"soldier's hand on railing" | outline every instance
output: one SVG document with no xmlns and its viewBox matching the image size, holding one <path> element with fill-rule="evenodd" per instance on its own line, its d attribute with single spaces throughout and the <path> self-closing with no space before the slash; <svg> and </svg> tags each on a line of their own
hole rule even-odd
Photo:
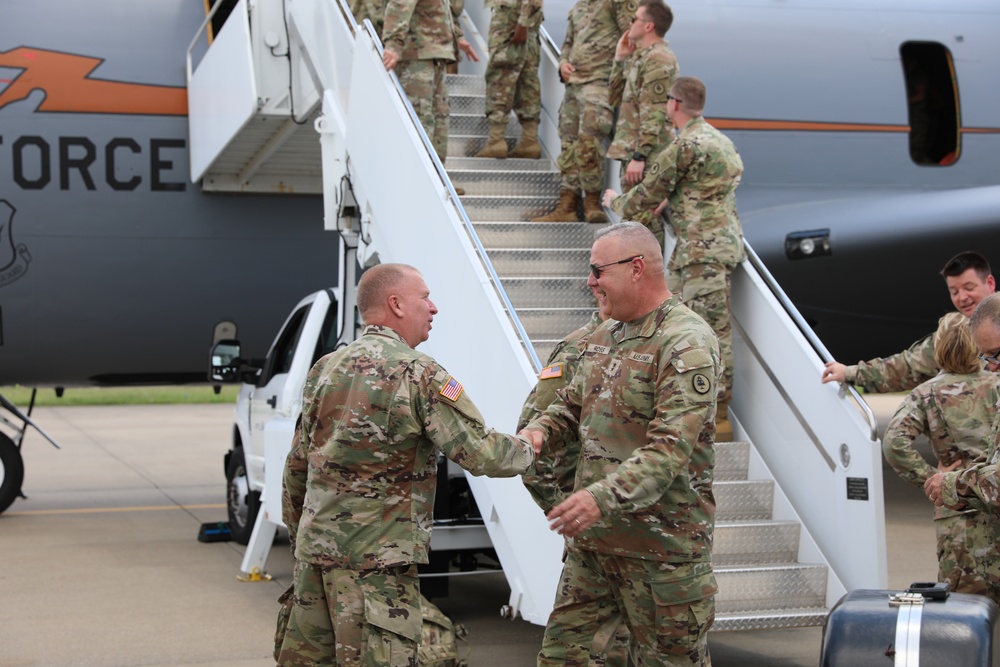
<svg viewBox="0 0 1000 667">
<path fill-rule="evenodd" d="M 820 379 L 822 383 L 837 382 L 841 383 L 845 382 L 846 376 L 846 365 L 835 361 L 830 361 L 825 364 L 825 368 Z"/>
<path fill-rule="evenodd" d="M 385 47 L 382 61 L 387 71 L 393 70 L 399 60 L 399 55 L 389 47 Z"/>
</svg>

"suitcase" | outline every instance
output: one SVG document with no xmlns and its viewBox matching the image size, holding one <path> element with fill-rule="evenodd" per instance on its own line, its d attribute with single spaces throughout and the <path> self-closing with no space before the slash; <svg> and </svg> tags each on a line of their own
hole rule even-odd
<svg viewBox="0 0 1000 667">
<path fill-rule="evenodd" d="M 915 584 L 907 591 L 869 590 L 852 590 L 836 604 L 828 616 L 824 628 L 820 664 L 824 667 L 1000 667 L 1000 639 L 997 634 L 998 606 L 991 600 L 983 596 L 947 592 L 947 584 Z"/>
</svg>

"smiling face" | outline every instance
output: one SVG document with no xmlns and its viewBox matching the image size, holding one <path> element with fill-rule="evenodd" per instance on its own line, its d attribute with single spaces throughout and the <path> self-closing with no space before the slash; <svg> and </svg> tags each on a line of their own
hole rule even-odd
<svg viewBox="0 0 1000 667">
<path fill-rule="evenodd" d="M 599 276 L 595 276 L 593 270 L 588 277 L 588 284 L 598 301 L 601 312 L 606 317 L 621 321 L 629 321 L 645 313 L 635 312 L 634 264 L 643 260 L 639 257 L 626 253 L 618 240 L 613 237 L 602 237 L 594 243 L 591 254 L 590 263 L 598 269 Z"/>
<path fill-rule="evenodd" d="M 952 302 L 956 309 L 964 315 L 970 317 L 982 299 L 995 292 L 995 280 L 991 274 L 984 280 L 979 276 L 975 269 L 970 268 L 957 276 L 946 276 L 946 282 Z"/>
</svg>

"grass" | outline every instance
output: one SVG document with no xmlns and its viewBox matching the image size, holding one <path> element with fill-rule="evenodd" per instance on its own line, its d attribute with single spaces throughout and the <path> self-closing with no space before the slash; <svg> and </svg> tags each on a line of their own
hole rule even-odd
<svg viewBox="0 0 1000 667">
<path fill-rule="evenodd" d="M 61 398 L 57 397 L 54 388 L 48 387 L 38 389 L 35 402 L 35 406 L 127 405 L 171 404 L 235 403 L 240 385 L 224 385 L 218 395 L 210 385 L 178 385 L 173 386 L 137 387 L 67 387 Z M 0 394 L 16 405 L 25 408 L 29 405 L 32 388 L 18 386 L 0 387 Z"/>
</svg>

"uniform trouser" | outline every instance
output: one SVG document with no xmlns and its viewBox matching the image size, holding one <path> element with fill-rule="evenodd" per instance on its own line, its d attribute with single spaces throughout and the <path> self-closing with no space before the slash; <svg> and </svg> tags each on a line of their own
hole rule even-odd
<svg viewBox="0 0 1000 667">
<path fill-rule="evenodd" d="M 719 340 L 721 359 L 724 366 L 722 380 L 719 386 L 718 403 L 728 403 L 732 395 L 733 372 L 732 332 L 730 312 L 731 282 L 732 267 L 723 264 L 711 263 L 689 265 L 668 271 L 667 284 L 672 293 L 680 294 L 682 302 L 705 320 L 713 330 Z"/>
<path fill-rule="evenodd" d="M 630 651 L 632 662 L 638 667 L 687 665 L 710 665 L 706 634 L 714 620 L 714 596 L 717 589 L 710 562 L 674 564 L 584 551 L 569 547 L 554 608 L 549 618 L 537 664 L 541 666 L 560 665 L 585 666 L 602 657 L 595 653 L 595 636 L 621 615 L 630 631 Z"/>
<path fill-rule="evenodd" d="M 986 595 L 988 590 L 985 578 L 977 570 L 976 560 L 973 554 L 973 538 L 981 519 L 981 512 L 972 513 L 936 519 L 935 524 L 937 552 L 939 567 L 938 582 L 948 582 L 952 591 L 963 593 Z"/>
<path fill-rule="evenodd" d="M 395 70 L 402 86 L 408 98 L 423 126 L 440 160 L 444 162 L 447 154 L 449 113 L 449 104 L 445 78 L 448 61 L 441 59 L 433 60 L 400 60 L 397 64 Z"/>
<path fill-rule="evenodd" d="M 561 143 L 561 152 L 557 162 L 562 174 L 561 188 L 576 192 L 602 192 L 604 187 L 604 165 L 606 153 L 605 141 L 610 133 L 613 120 L 613 109 L 608 102 L 608 88 L 606 80 L 581 84 L 570 84 L 565 86 L 564 96 L 559 112 L 559 128 Z"/>
<path fill-rule="evenodd" d="M 297 561 L 294 576 L 294 588 L 283 639 L 275 657 L 280 667 L 305 667 L 310 665 L 348 667 L 415 667 L 422 626 L 417 570 L 415 565 L 375 570 L 343 570 L 322 568 Z M 283 619 L 279 615 L 279 630 Z"/>
<path fill-rule="evenodd" d="M 541 110 L 541 96 L 539 76 L 540 46 L 538 27 L 529 29 L 526 43 L 514 45 L 510 41 L 516 26 L 520 11 L 518 6 L 493 7 L 489 33 L 489 61 L 485 72 L 486 88 L 486 116 L 490 124 L 506 123 L 510 112 L 514 111 L 521 123 L 539 121 Z"/>
</svg>

